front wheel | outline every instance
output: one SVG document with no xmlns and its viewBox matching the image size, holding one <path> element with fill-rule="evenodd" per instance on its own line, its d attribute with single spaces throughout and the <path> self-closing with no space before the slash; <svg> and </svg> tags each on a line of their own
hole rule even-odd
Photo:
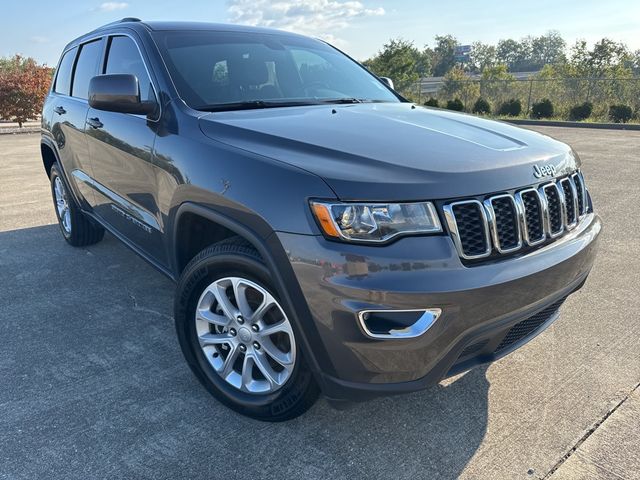
<svg viewBox="0 0 640 480">
<path fill-rule="evenodd" d="M 282 421 L 296 417 L 306 411 L 317 399 L 319 390 L 307 366 L 288 313 L 276 295 L 269 272 L 254 249 L 249 245 L 237 239 L 209 247 L 196 256 L 185 269 L 177 287 L 175 309 L 176 329 L 183 353 L 195 375 L 212 394 L 226 405 L 242 414 L 261 420 Z"/>
</svg>

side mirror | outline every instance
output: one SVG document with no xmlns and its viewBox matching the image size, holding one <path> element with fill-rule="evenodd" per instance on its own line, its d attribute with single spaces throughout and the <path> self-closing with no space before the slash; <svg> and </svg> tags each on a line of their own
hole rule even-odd
<svg viewBox="0 0 640 480">
<path fill-rule="evenodd" d="M 394 84 L 392 80 L 390 78 L 386 77 L 379 77 L 382 82 L 386 84 L 389 88 L 394 89 Z"/>
<path fill-rule="evenodd" d="M 89 84 L 88 101 L 90 106 L 95 109 L 122 113 L 148 115 L 152 113 L 156 110 L 156 106 L 155 102 L 143 102 L 140 100 L 139 85 L 138 80 L 135 75 L 127 74 L 107 74 L 92 77 Z"/>
</svg>

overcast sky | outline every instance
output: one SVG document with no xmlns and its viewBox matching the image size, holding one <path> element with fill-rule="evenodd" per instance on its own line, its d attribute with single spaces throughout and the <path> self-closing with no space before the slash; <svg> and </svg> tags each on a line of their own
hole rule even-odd
<svg viewBox="0 0 640 480">
<path fill-rule="evenodd" d="M 445 2 L 429 0 L 275 0 L 132 0 L 103 2 L 99 1 L 39 0 L 4 0 L 0 12 L 0 57 L 20 53 L 54 66 L 63 46 L 75 37 L 105 23 L 127 16 L 133 16 L 148 20 L 189 20 L 269 26 L 325 38 L 360 60 L 373 55 L 387 39 L 399 37 L 414 41 L 418 47 L 432 42 L 436 34 L 454 34 L 463 45 L 478 40 L 492 44 L 503 38 L 520 38 L 527 35 L 539 35 L 551 29 L 558 30 L 569 43 L 581 37 L 591 43 L 605 36 L 624 42 L 633 49 L 640 49 L 640 0 L 484 0 L 450 0 Z"/>
</svg>

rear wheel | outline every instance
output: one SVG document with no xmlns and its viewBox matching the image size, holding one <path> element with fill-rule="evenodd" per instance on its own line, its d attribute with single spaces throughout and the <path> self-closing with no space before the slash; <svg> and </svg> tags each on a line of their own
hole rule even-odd
<svg viewBox="0 0 640 480">
<path fill-rule="evenodd" d="M 318 397 L 319 390 L 307 366 L 288 313 L 276 295 L 269 272 L 254 249 L 240 239 L 215 245 L 206 249 L 194 258 L 186 268 L 178 284 L 175 309 L 176 328 L 184 355 L 196 376 L 213 395 L 229 407 L 245 415 L 262 420 L 281 421 L 296 417 L 308 409 Z"/>
<path fill-rule="evenodd" d="M 76 204 L 69 192 L 66 184 L 60 173 L 58 166 L 55 164 L 51 167 L 50 178 L 52 195 L 57 219 L 62 233 L 66 241 L 73 246 L 86 246 L 99 242 L 104 236 L 104 229 L 85 216 Z"/>
</svg>

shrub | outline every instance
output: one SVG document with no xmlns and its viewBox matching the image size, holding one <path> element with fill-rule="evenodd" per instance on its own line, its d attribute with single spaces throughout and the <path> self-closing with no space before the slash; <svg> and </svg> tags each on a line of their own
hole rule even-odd
<svg viewBox="0 0 640 480">
<path fill-rule="evenodd" d="M 570 110 L 569 115 L 569 119 L 573 121 L 581 121 L 586 119 L 590 117 L 592 113 L 593 109 L 593 104 L 587 101 L 582 104 L 574 106 Z"/>
<path fill-rule="evenodd" d="M 609 117 L 613 122 L 618 123 L 627 123 L 631 119 L 632 115 L 632 110 L 630 106 L 624 105 L 611 105 L 609 109 Z"/>
<path fill-rule="evenodd" d="M 511 99 L 501 104 L 498 110 L 498 115 L 505 116 L 519 116 L 522 110 L 522 105 L 519 99 Z"/>
<path fill-rule="evenodd" d="M 481 97 L 474 103 L 472 110 L 473 113 L 480 114 L 487 114 L 491 113 L 491 107 L 488 101 Z"/>
<path fill-rule="evenodd" d="M 435 107 L 439 107 L 439 103 L 437 99 L 433 97 L 431 97 L 423 103 L 425 104 L 423 105 L 428 106 Z"/>
<path fill-rule="evenodd" d="M 538 119 L 547 118 L 553 117 L 554 112 L 554 108 L 552 102 L 548 99 L 544 98 L 539 102 L 532 104 L 531 114 L 532 118 Z"/>
<path fill-rule="evenodd" d="M 450 110 L 459 111 L 463 111 L 464 109 L 464 105 L 460 99 L 458 98 L 453 99 L 455 100 L 451 100 L 447 101 L 446 108 Z"/>
</svg>

